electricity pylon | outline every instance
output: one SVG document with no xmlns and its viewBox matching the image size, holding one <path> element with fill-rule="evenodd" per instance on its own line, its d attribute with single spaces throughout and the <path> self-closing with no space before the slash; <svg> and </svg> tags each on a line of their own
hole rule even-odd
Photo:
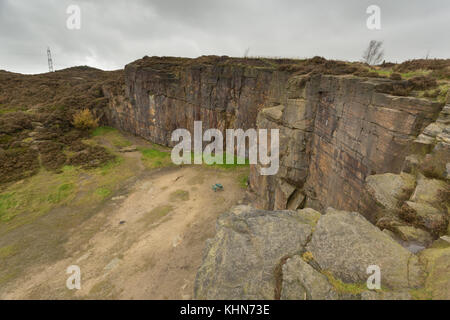
<svg viewBox="0 0 450 320">
<path fill-rule="evenodd" d="M 49 72 L 53 72 L 54 71 L 53 68 L 53 62 L 52 60 L 50 48 L 48 46 L 47 50 L 48 62 Z"/>
</svg>

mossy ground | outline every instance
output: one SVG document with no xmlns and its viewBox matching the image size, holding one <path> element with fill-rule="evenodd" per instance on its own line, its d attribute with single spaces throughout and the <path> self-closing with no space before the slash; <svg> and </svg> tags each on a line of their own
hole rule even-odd
<svg viewBox="0 0 450 320">
<path fill-rule="evenodd" d="M 99 167 L 91 169 L 84 169 L 74 166 L 65 166 L 58 172 L 47 170 L 41 167 L 38 173 L 32 176 L 5 187 L 0 191 L 0 258 L 3 268 L 0 268 L 0 285 L 17 278 L 30 265 L 45 259 L 57 259 L 65 254 L 64 243 L 70 231 L 84 220 L 90 217 L 93 211 L 123 186 L 137 171 L 137 165 L 135 160 L 127 158 L 111 149 L 114 159 Z M 93 145 L 97 145 L 100 138 L 112 145 L 122 145 L 126 138 L 116 131 L 100 129 L 87 142 Z"/>
<path fill-rule="evenodd" d="M 327 277 L 328 281 L 338 293 L 343 294 L 357 295 L 363 293 L 361 292 L 367 291 L 367 287 L 365 283 L 346 283 L 334 277 L 331 272 L 327 271 L 322 271 L 323 274 Z"/>
<path fill-rule="evenodd" d="M 144 147 L 138 148 L 142 155 L 141 159 L 145 167 L 149 169 L 153 169 L 167 167 L 174 165 L 171 159 L 171 154 L 169 149 L 159 146 L 154 145 L 153 147 L 149 148 L 142 148 Z"/>
<path fill-rule="evenodd" d="M 92 133 L 92 137 L 101 137 L 104 139 L 108 140 L 113 146 L 117 148 L 121 148 L 131 146 L 132 143 L 121 134 L 117 129 L 110 127 L 106 126 L 102 126 L 95 129 Z"/>
<path fill-rule="evenodd" d="M 402 80 L 410 80 L 414 78 L 421 77 L 425 77 L 437 80 L 437 86 L 434 88 L 426 90 L 415 90 L 409 94 L 421 98 L 425 98 L 434 100 L 443 104 L 450 89 L 450 80 L 447 75 L 442 75 L 430 69 L 421 69 L 411 70 L 400 72 L 402 71 L 397 72 L 395 68 L 399 68 L 395 66 L 390 68 L 376 67 L 371 67 L 369 71 L 376 74 L 381 77 L 390 78 L 394 74 L 400 75 Z"/>
</svg>

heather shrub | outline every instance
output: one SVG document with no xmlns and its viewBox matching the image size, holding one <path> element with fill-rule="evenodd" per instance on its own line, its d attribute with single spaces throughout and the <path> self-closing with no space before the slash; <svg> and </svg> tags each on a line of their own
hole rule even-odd
<svg viewBox="0 0 450 320">
<path fill-rule="evenodd" d="M 99 126 L 98 125 L 98 119 L 95 118 L 89 109 L 83 109 L 74 114 L 72 124 L 73 124 L 75 128 L 82 130 L 89 130 L 94 129 Z"/>
</svg>

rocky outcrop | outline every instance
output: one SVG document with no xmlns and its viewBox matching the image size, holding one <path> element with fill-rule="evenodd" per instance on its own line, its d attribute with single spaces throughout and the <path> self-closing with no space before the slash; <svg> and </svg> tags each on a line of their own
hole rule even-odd
<svg viewBox="0 0 450 320">
<path fill-rule="evenodd" d="M 292 211 L 273 212 L 258 210 L 244 206 L 234 208 L 234 209 L 220 217 L 217 222 L 217 232 L 215 238 L 207 241 L 203 263 L 198 272 L 195 284 L 195 295 L 197 299 L 272 299 L 279 280 L 274 270 L 280 267 L 283 259 L 302 251 L 312 233 L 312 227 L 309 223 L 310 214 Z"/>
<path fill-rule="evenodd" d="M 301 86 L 291 91 L 286 104 L 265 109 L 258 115 L 257 128 L 278 128 L 280 132 L 280 170 L 275 177 L 258 176 L 258 166 L 252 167 L 251 186 L 259 196 L 258 206 L 267 209 L 296 209 L 294 204 L 311 207 L 321 211 L 330 206 L 347 210 L 358 210 L 373 221 L 370 208 L 366 203 L 364 191 L 365 178 L 372 174 L 399 173 L 409 152 L 410 146 L 422 130 L 436 118 L 442 106 L 438 103 L 410 97 L 396 97 L 378 92 L 377 88 L 387 80 L 366 80 L 349 76 L 334 76 L 318 75 L 310 78 L 302 76 Z M 295 198 L 304 200 L 292 202 Z"/>
<path fill-rule="evenodd" d="M 183 128 L 193 131 L 194 120 L 202 120 L 204 129 L 215 128 L 223 131 L 228 128 L 239 128 L 243 129 L 254 128 L 257 114 L 262 107 L 285 101 L 289 72 L 278 71 L 270 65 L 259 61 L 260 64 L 243 63 L 226 57 L 205 57 L 196 59 L 160 57 L 145 58 L 125 66 L 125 75 L 124 94 L 118 95 L 104 88 L 111 102 L 107 115 L 108 123 L 125 131 L 130 132 L 159 144 L 172 146 L 171 135 L 174 129 Z"/>
<path fill-rule="evenodd" d="M 310 208 L 296 211 L 265 211 L 246 206 L 240 206 L 221 216 L 217 223 L 217 231 L 215 237 L 207 242 L 202 265 L 199 269 L 195 283 L 195 299 L 329 299 L 410 299 L 412 293 L 428 290 L 423 286 L 433 280 L 424 272 L 428 265 L 424 261 L 398 244 L 394 239 L 373 225 L 358 213 L 328 209 L 325 216 Z M 366 282 L 371 273 L 366 270 L 373 265 L 379 266 L 381 275 L 381 289 L 373 291 L 367 288 Z M 446 293 L 441 293 L 442 283 L 433 283 L 437 288 L 434 298 L 444 297 Z M 439 279 L 449 274 L 444 265 L 440 264 Z"/>
<path fill-rule="evenodd" d="M 371 265 L 378 265 L 382 271 L 382 278 L 383 286 L 392 289 L 402 289 L 421 285 L 423 273 L 418 263 L 418 258 L 405 249 L 391 238 L 369 222 L 359 214 L 354 212 L 339 211 L 329 208 L 326 213 L 319 221 L 311 241 L 307 247 L 307 251 L 311 252 L 315 260 L 322 269 L 330 272 L 336 277 L 347 283 L 364 283 L 367 279 L 367 268 Z"/>
<path fill-rule="evenodd" d="M 370 197 L 366 200 L 373 202 L 371 208 L 375 214 L 377 226 L 394 232 L 406 245 L 411 244 L 419 245 L 418 250 L 428 247 L 432 242 L 442 235 L 449 234 L 450 209 L 450 189 L 447 169 L 450 159 L 450 142 L 447 138 L 450 127 L 449 114 L 450 106 L 446 105 L 440 113 L 436 121 L 428 125 L 418 138 L 413 141 L 412 146 L 404 164 L 402 173 L 396 174 L 375 175 L 367 177 L 365 188 Z"/>
<path fill-rule="evenodd" d="M 426 99 L 392 95 L 393 80 L 357 77 L 346 72 L 327 74 L 327 63 L 320 59 L 311 59 L 309 72 L 300 72 L 305 66 L 283 67 L 276 61 L 231 59 L 227 57 L 202 57 L 197 59 L 165 58 L 152 57 L 139 60 L 126 66 L 122 91 L 103 86 L 103 91 L 110 103 L 104 117 L 107 123 L 160 144 L 171 146 L 170 136 L 173 130 L 183 127 L 193 132 L 194 121 L 202 120 L 204 129 L 216 128 L 222 131 L 229 128 L 279 129 L 280 164 L 278 174 L 271 176 L 259 175 L 260 165 L 252 165 L 250 171 L 250 187 L 257 209 L 246 207 L 237 208 L 218 219 L 216 237 L 207 243 L 204 260 L 196 279 L 195 294 L 198 299 L 408 299 L 416 297 L 446 297 L 442 292 L 441 273 L 433 280 L 433 270 L 446 270 L 445 260 L 447 255 L 441 251 L 435 253 L 445 257 L 433 259 L 425 254 L 440 236 L 450 233 L 449 220 L 450 134 L 450 106 Z M 368 291 L 364 283 L 369 265 L 378 265 L 382 271 L 383 291 Z M 313 73 L 316 63 L 326 69 Z"/>
<path fill-rule="evenodd" d="M 424 288 L 420 292 L 423 296 L 423 298 L 450 300 L 450 243 L 441 244 L 435 247 L 427 249 L 420 253 L 420 257 L 425 264 L 428 275 Z"/>
<path fill-rule="evenodd" d="M 280 132 L 280 168 L 276 176 L 260 176 L 258 164 L 251 167 L 250 186 L 256 197 L 255 204 L 260 208 L 274 210 L 311 207 L 322 212 L 329 206 L 345 210 L 357 210 L 373 221 L 372 207 L 368 206 L 364 186 L 366 177 L 375 174 L 391 173 L 396 174 L 401 171 L 413 143 L 426 127 L 425 133 L 433 135 L 445 140 L 445 130 L 441 128 L 443 122 L 435 121 L 443 105 L 424 99 L 394 96 L 380 92 L 393 81 L 387 79 L 358 77 L 351 75 L 327 75 L 327 73 L 344 74 L 354 72 L 346 70 L 341 73 L 325 68 L 333 63 L 318 59 L 311 59 L 306 65 L 311 71 L 318 66 L 326 67 L 319 73 L 295 75 L 295 68 L 283 68 L 282 61 L 268 61 L 264 59 L 235 59 L 227 57 L 201 57 L 197 59 L 147 57 L 125 66 L 123 90 L 119 91 L 103 86 L 104 95 L 109 98 L 110 104 L 105 116 L 106 122 L 116 127 L 163 145 L 174 145 L 170 138 L 173 130 L 183 127 L 193 132 L 194 120 L 203 121 L 203 129 L 216 128 L 222 131 L 228 128 L 278 128 Z"/>
</svg>

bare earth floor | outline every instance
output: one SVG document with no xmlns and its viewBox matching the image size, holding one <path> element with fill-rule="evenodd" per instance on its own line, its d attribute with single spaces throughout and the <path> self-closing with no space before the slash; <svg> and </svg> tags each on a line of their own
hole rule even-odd
<svg viewBox="0 0 450 320">
<path fill-rule="evenodd" d="M 53 260 L 40 259 L 38 263 L 31 263 L 17 278 L 0 288 L 0 299 L 192 299 L 193 284 L 197 270 L 201 262 L 205 240 L 213 236 L 217 216 L 242 200 L 245 192 L 239 182 L 240 170 L 223 170 L 202 166 L 173 167 L 150 171 L 145 171 L 139 163 L 139 176 L 126 186 L 114 194 L 81 223 L 68 229 L 66 240 L 63 244 L 64 254 Z M 66 281 L 69 276 L 65 270 L 71 265 L 78 265 L 81 270 L 81 290 L 67 290 Z M 214 192 L 210 187 L 217 182 L 223 184 L 224 191 Z M 140 154 L 136 152 L 128 152 L 124 157 L 138 161 Z M 45 228 L 45 223 L 41 223 L 41 228 Z"/>
</svg>

